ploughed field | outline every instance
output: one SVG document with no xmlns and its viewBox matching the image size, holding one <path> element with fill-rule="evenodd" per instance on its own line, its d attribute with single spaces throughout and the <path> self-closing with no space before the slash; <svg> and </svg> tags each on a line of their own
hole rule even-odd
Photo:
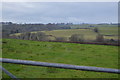
<svg viewBox="0 0 120 80">
<path fill-rule="evenodd" d="M 32 41 L 26 40 L 8 39 L 3 39 L 2 44 L 3 42 L 2 51 L 2 57 L 5 58 L 18 59 L 25 60 L 29 60 L 45 62 L 60 63 L 76 65 L 85 66 L 91 66 L 107 68 L 118 68 L 118 46 L 113 46 L 99 45 L 81 44 L 68 43 L 52 42 L 48 42 Z M 6 63 L 2 63 L 3 67 L 19 78 L 118 78 L 118 74 L 108 73 L 95 72 L 87 71 L 74 70 L 66 69 L 51 68 L 45 67 L 32 66 L 24 65 L 12 64 Z M 9 78 L 9 76 L 7 76 L 3 71 L 3 78 Z"/>
</svg>

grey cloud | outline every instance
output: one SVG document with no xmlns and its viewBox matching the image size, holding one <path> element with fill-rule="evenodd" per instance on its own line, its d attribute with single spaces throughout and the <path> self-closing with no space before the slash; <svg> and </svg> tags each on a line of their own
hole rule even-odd
<svg viewBox="0 0 120 80">
<path fill-rule="evenodd" d="M 109 22 L 117 22 L 117 14 L 118 14 L 117 10 L 118 6 L 117 3 L 113 2 L 73 2 L 75 3 L 71 2 L 45 2 L 30 2 L 23 3 L 21 2 L 17 3 L 13 2 L 9 2 L 7 3 L 3 3 L 3 12 L 2 10 L 3 16 L 3 20 L 6 21 L 23 22 L 40 22 L 44 23 L 55 22 L 68 22 L 79 23 L 83 22 L 92 23 Z"/>
</svg>

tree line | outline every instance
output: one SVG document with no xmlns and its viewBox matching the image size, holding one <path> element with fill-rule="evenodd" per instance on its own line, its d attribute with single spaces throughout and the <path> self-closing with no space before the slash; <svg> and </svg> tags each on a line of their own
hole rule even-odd
<svg viewBox="0 0 120 80">
<path fill-rule="evenodd" d="M 3 33 L 2 37 L 5 38 L 9 38 L 10 33 L 11 34 L 20 33 L 29 32 L 36 31 L 40 31 L 49 30 L 47 31 L 52 30 L 65 29 L 71 29 L 70 24 L 62 24 L 64 23 L 58 24 L 53 24 L 55 23 L 51 24 L 53 23 L 43 24 L 17 24 L 10 22 L 6 22 L 8 23 L 2 23 L 2 35 Z"/>
</svg>

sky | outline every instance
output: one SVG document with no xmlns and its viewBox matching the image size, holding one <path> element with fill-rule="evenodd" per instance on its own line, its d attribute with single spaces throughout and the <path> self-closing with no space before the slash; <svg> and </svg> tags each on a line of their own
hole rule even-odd
<svg viewBox="0 0 120 80">
<path fill-rule="evenodd" d="M 82 23 L 116 23 L 118 22 L 118 3 L 116 2 L 3 2 L 2 5 L 2 21 L 9 21 L 17 23 L 46 23 L 73 23 L 77 24 Z"/>
</svg>

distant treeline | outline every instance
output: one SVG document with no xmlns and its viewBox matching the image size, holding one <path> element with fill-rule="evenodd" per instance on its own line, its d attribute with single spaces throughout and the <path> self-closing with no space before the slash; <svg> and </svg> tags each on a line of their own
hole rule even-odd
<svg viewBox="0 0 120 80">
<path fill-rule="evenodd" d="M 73 27 L 70 27 L 76 24 L 70 23 L 50 23 L 46 24 L 38 23 L 31 24 L 33 23 L 25 24 L 27 23 L 21 24 L 20 24 L 9 22 L 0 22 L 1 25 L 2 23 L 2 37 L 5 38 L 9 38 L 10 33 L 11 34 L 20 33 L 28 32 L 37 31 L 42 31 L 49 30 L 47 31 L 52 30 L 66 29 L 70 29 Z M 117 23 L 109 23 L 111 24 L 106 23 L 102 23 L 97 25 L 117 25 Z M 96 26 L 90 25 L 88 25 L 87 28 L 94 27 Z M 86 24 L 84 23 L 82 24 L 81 25 L 82 25 Z M 82 29 L 80 28 L 75 28 L 78 29 Z M 81 24 L 77 24 L 79 25 Z"/>
<path fill-rule="evenodd" d="M 1 37 L 6 38 L 8 38 L 10 34 L 20 33 L 29 32 L 36 31 L 40 31 L 49 30 L 47 31 L 52 30 L 65 29 L 70 29 L 72 28 L 68 25 L 73 25 L 71 24 L 62 24 L 64 23 L 58 24 L 50 24 L 52 23 L 44 24 L 17 24 L 10 22 L 6 22 L 8 23 L 2 23 L 2 32 L 3 36 Z"/>
</svg>

